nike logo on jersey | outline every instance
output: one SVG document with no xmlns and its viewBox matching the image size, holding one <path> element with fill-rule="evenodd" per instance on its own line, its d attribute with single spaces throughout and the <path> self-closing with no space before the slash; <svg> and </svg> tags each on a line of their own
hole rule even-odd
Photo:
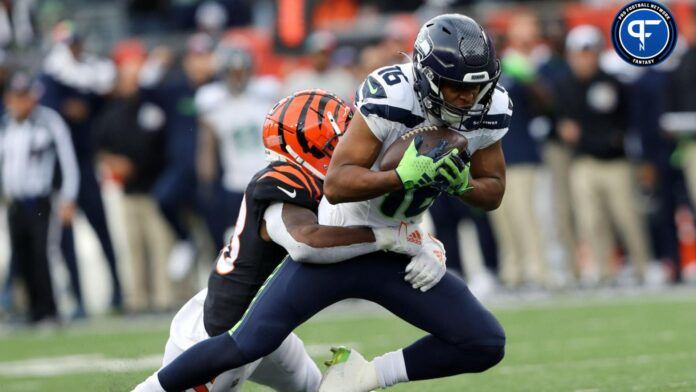
<svg viewBox="0 0 696 392">
<path fill-rule="evenodd" d="M 374 95 L 375 94 L 378 92 L 378 88 L 373 86 L 370 79 L 368 77 L 367 82 L 370 93 Z"/>
<path fill-rule="evenodd" d="M 289 197 L 294 198 L 296 197 L 296 190 L 294 189 L 293 188 L 292 192 L 288 191 L 288 190 L 283 188 L 279 186 L 277 186 L 277 188 L 289 196 Z"/>
</svg>

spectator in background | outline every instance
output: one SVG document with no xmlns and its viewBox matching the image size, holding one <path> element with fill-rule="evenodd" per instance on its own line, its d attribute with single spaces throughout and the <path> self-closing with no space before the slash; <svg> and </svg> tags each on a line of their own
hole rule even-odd
<svg viewBox="0 0 696 392">
<path fill-rule="evenodd" d="M 5 276 L 0 292 L 0 312 L 5 311 L 12 314 L 15 304 L 13 293 L 13 279 L 16 274 L 16 264 L 12 258 L 10 258 Z M 7 54 L 4 50 L 0 49 L 0 95 L 4 96 L 9 75 L 8 58 Z M 5 113 L 5 107 L 4 102 L 0 99 L 0 119 Z M 4 207 L 5 201 L 0 194 L 0 206 Z"/>
<path fill-rule="evenodd" d="M 226 27 L 228 17 L 227 10 L 219 3 L 215 1 L 204 1 L 197 7 L 195 14 L 195 20 L 198 31 L 207 34 L 217 40 L 218 40 L 223 33 Z"/>
<path fill-rule="evenodd" d="M 308 89 L 314 89 L 318 88 L 333 92 L 347 102 L 352 102 L 357 85 L 350 72 L 338 67 L 332 66 L 332 56 L 337 45 L 336 37 L 331 33 L 327 31 L 318 31 L 313 33 L 307 38 L 306 45 L 307 51 L 310 55 L 311 59 L 311 68 L 305 69 L 299 69 L 291 73 L 285 77 L 285 82 L 284 95 L 289 95 L 296 91 Z"/>
<path fill-rule="evenodd" d="M 665 111 L 660 120 L 661 127 L 681 139 L 679 147 L 683 156 L 683 169 L 692 204 L 696 206 L 696 75 L 694 71 L 696 67 L 696 16 L 690 24 L 686 24 L 687 30 L 684 35 L 688 43 L 688 48 L 682 56 L 679 66 L 668 75 L 666 87 L 664 107 Z"/>
<path fill-rule="evenodd" d="M 537 80 L 546 91 L 548 98 L 541 117 L 537 117 L 536 122 L 547 129 L 542 149 L 542 155 L 544 166 L 551 174 L 552 222 L 556 238 L 560 241 L 554 241 L 556 245 L 560 247 L 560 263 L 565 269 L 563 278 L 568 281 L 578 281 L 580 277 L 579 263 L 577 259 L 577 237 L 574 224 L 571 204 L 569 174 L 572 157 L 572 150 L 570 146 L 564 143 L 559 139 L 556 125 L 557 108 L 555 107 L 560 101 L 558 97 L 564 93 L 558 88 L 560 81 L 568 77 L 570 70 L 564 54 L 566 31 L 562 21 L 557 20 L 544 23 L 544 35 L 549 48 L 548 58 L 539 67 L 537 73 Z"/>
<path fill-rule="evenodd" d="M 176 30 L 193 30 L 197 25 L 198 11 L 202 8 L 209 8 L 211 3 L 214 3 L 216 8 L 226 13 L 225 23 L 226 27 L 245 26 L 251 24 L 252 18 L 252 7 L 254 2 L 247 0 L 209 0 L 205 1 L 195 0 L 173 0 L 168 2 L 166 7 L 168 11 L 167 20 L 172 28 Z"/>
<path fill-rule="evenodd" d="M 666 62 L 654 67 L 646 67 L 644 71 L 630 86 L 630 99 L 631 127 L 639 133 L 641 144 L 641 162 L 638 172 L 639 183 L 649 202 L 649 214 L 650 232 L 653 239 L 655 256 L 662 261 L 674 280 L 679 278 L 679 246 L 675 221 L 677 207 L 681 204 L 688 204 L 688 198 L 681 172 L 673 163 L 677 144 L 675 137 L 664 132 L 660 125 L 659 120 L 665 108 L 666 97 L 674 92 L 670 89 L 664 89 L 668 84 L 669 74 L 679 62 L 679 55 L 675 52 Z M 696 131 L 696 125 L 692 128 Z"/>
<path fill-rule="evenodd" d="M 467 283 L 471 290 L 478 296 L 488 294 L 494 287 L 494 280 L 493 275 L 498 267 L 498 249 L 488 216 L 484 211 L 467 205 L 448 195 L 442 195 L 435 200 L 429 211 L 432 218 L 436 236 L 443 242 L 447 256 L 447 268 L 461 276 L 467 278 Z M 476 265 L 470 260 L 465 260 L 460 251 L 460 244 L 459 225 L 464 221 L 470 221 L 474 224 L 479 245 L 485 266 Z"/>
<path fill-rule="evenodd" d="M 403 20 L 395 18 L 388 22 L 384 32 L 384 37 L 379 45 L 385 56 L 387 56 L 386 63 L 381 66 L 403 63 L 410 61 L 413 48 L 412 43 L 419 28 L 415 22 L 413 25 Z"/>
<path fill-rule="evenodd" d="M 75 24 L 66 20 L 54 27 L 53 36 L 56 42 L 45 59 L 42 79 L 45 89 L 41 103 L 59 112 L 69 126 L 80 171 L 80 187 L 78 195 L 78 204 L 97 235 L 108 263 L 112 286 L 111 306 L 118 311 L 122 306 L 121 286 L 116 264 L 116 257 L 107 224 L 100 187 L 94 169 L 94 155 L 92 129 L 93 121 L 102 101 L 102 96 L 111 90 L 115 76 L 115 70 L 111 61 L 83 52 L 82 37 L 78 35 Z M 79 318 L 86 315 L 82 298 L 72 225 L 67 225 L 63 230 L 61 244 L 64 259 L 69 272 L 73 294 L 77 303 L 74 317 Z"/>
<path fill-rule="evenodd" d="M 507 166 L 506 175 L 506 193 L 499 208 L 491 213 L 494 231 L 498 240 L 500 256 L 500 267 L 499 272 L 501 280 L 508 288 L 516 288 L 525 285 L 536 287 L 546 287 L 548 282 L 548 269 L 546 255 L 546 244 L 543 240 L 538 216 L 535 209 L 537 182 L 541 161 L 538 144 L 532 134 L 534 125 L 533 120 L 541 111 L 546 91 L 538 92 L 539 83 L 536 77 L 537 68 L 548 56 L 548 49 L 540 44 L 537 18 L 529 12 L 515 15 L 511 20 L 507 34 L 509 46 L 503 54 L 501 60 L 503 75 L 499 83 L 508 89 L 511 102 L 515 103 L 514 116 L 509 120 L 509 132 L 501 141 Z M 500 121 L 504 119 L 490 119 Z"/>
<path fill-rule="evenodd" d="M 126 10 L 127 12 L 127 19 L 130 34 L 135 35 L 157 33 L 161 33 L 167 29 L 167 12 L 168 0 L 127 0 Z"/>
<path fill-rule="evenodd" d="M 4 50 L 0 49 L 0 94 L 4 93 L 10 74 L 10 57 L 8 53 Z M 4 103 L 0 102 L 0 115 L 4 114 Z"/>
<path fill-rule="evenodd" d="M 354 76 L 354 80 L 365 80 L 371 72 L 378 68 L 392 64 L 387 61 L 391 58 L 382 49 L 380 45 L 370 45 L 361 49 L 358 58 L 358 63 L 355 68 Z"/>
<path fill-rule="evenodd" d="M 182 60 L 183 76 L 171 68 L 173 57 L 169 49 L 161 47 L 153 49 L 140 72 L 140 83 L 142 98 L 160 108 L 165 114 L 165 163 L 164 170 L 155 183 L 153 193 L 166 220 L 174 231 L 176 241 L 168 258 L 168 271 L 173 281 L 180 281 L 188 274 L 196 259 L 196 251 L 190 226 L 185 216 L 195 211 L 196 183 L 196 173 L 195 166 L 198 132 L 197 115 L 194 100 L 195 93 L 199 87 L 211 81 L 214 75 L 213 52 L 214 43 L 210 37 L 201 33 L 190 36 L 186 44 L 186 52 Z"/>
<path fill-rule="evenodd" d="M 559 116 L 558 130 L 560 138 L 574 149 L 575 156 L 571 169 L 571 188 L 576 221 L 580 238 L 587 243 L 594 261 L 600 265 L 601 279 L 603 283 L 613 283 L 618 275 L 613 263 L 615 242 L 612 228 L 613 224 L 620 234 L 632 264 L 635 278 L 639 283 L 643 281 L 646 266 L 650 257 L 643 216 L 635 199 L 637 186 L 631 164 L 625 154 L 624 141 L 628 124 L 627 99 L 624 89 L 617 80 L 599 69 L 599 55 L 604 45 L 601 31 L 593 26 L 584 25 L 573 28 L 567 36 L 566 49 L 572 75 L 561 82 L 560 87 L 564 93 L 559 96 Z"/>
<path fill-rule="evenodd" d="M 31 0 L 16 0 L 12 1 L 6 1 L 0 2 L 0 47 L 9 47 L 13 44 L 20 48 L 24 48 L 30 45 L 36 36 L 33 21 L 35 12 L 35 1 Z"/>
<path fill-rule="evenodd" d="M 694 71 L 696 67 L 696 7 L 692 11 L 691 18 L 680 25 L 684 30 L 681 38 L 685 38 L 688 47 L 682 56 L 677 68 L 667 73 L 662 95 L 664 112 L 659 120 L 660 128 L 667 132 L 671 139 L 678 140 L 676 156 L 680 158 L 685 180 L 692 206 L 696 205 L 696 75 Z M 696 270 L 683 270 L 685 280 L 693 281 L 696 276 Z M 664 191 L 673 193 L 664 195 L 664 199 L 668 200 L 674 197 L 674 192 L 668 189 Z M 664 173 L 668 184 L 670 172 Z M 649 145 L 646 150 L 653 146 Z M 668 168 L 663 166 L 663 170 Z"/>
<path fill-rule="evenodd" d="M 167 259 L 172 243 L 172 235 L 151 194 L 153 186 L 163 167 L 164 161 L 164 113 L 158 108 L 143 101 L 139 95 L 139 73 L 146 56 L 145 48 L 136 39 L 118 43 L 112 52 L 117 68 L 117 80 L 113 92 L 95 121 L 94 130 L 99 162 L 105 167 L 109 174 L 124 185 L 123 210 L 128 226 L 126 230 L 130 268 L 130 277 L 127 281 L 125 300 L 127 309 L 132 312 L 142 312 L 148 310 L 165 311 L 173 308 L 175 298 L 172 294 L 172 283 L 166 273 Z"/>
<path fill-rule="evenodd" d="M 227 241 L 224 233 L 235 224 L 243 195 L 247 185 L 255 173 L 266 165 L 261 129 L 267 113 L 276 101 L 263 98 L 271 94 L 259 91 L 258 81 L 254 78 L 254 66 L 251 54 L 246 46 L 239 42 L 221 42 L 215 52 L 216 64 L 222 80 L 205 85 L 198 90 L 195 99 L 200 124 L 199 131 L 197 162 L 199 184 L 204 202 L 208 224 L 217 250 L 221 249 Z"/>
<path fill-rule="evenodd" d="M 37 105 L 41 86 L 27 74 L 19 73 L 13 76 L 4 97 L 7 111 L 0 124 L 0 162 L 3 193 L 9 201 L 8 216 L 12 257 L 15 261 L 19 276 L 23 279 L 29 300 L 29 322 L 56 322 L 57 312 L 47 255 L 47 243 L 49 220 L 51 213 L 51 197 L 56 159 L 60 166 L 62 183 L 56 209 L 62 224 L 67 225 L 73 220 L 79 184 L 78 166 L 67 126 L 58 114 L 49 108 Z"/>
</svg>

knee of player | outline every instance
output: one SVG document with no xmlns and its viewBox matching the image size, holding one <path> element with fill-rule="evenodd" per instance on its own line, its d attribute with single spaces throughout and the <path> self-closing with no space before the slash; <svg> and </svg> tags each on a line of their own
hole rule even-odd
<svg viewBox="0 0 696 392">
<path fill-rule="evenodd" d="M 489 312 L 486 311 L 479 314 L 476 318 L 479 322 L 474 326 L 469 323 L 455 327 L 452 331 L 450 336 L 445 338 L 448 341 L 461 347 L 468 346 L 504 346 L 506 341 L 506 335 L 502 326 L 494 316 Z"/>
<path fill-rule="evenodd" d="M 485 345 L 496 345 L 505 346 L 506 335 L 502 326 L 492 313 L 486 311 L 481 317 L 481 325 L 478 339 L 478 344 Z"/>
<path fill-rule="evenodd" d="M 455 361 L 461 373 L 480 373 L 486 371 L 501 362 L 505 354 L 505 349 L 504 345 L 466 345 L 458 347 L 459 353 L 459 358 Z"/>
<path fill-rule="evenodd" d="M 481 362 L 481 367 L 478 371 L 482 372 L 491 368 L 501 362 L 504 357 L 505 353 L 505 345 L 499 345 L 497 346 L 483 346 L 480 348 Z"/>
</svg>

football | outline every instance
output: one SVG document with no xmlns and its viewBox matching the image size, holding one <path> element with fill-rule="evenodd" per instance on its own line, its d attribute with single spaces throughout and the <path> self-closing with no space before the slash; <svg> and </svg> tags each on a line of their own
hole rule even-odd
<svg viewBox="0 0 696 392">
<path fill-rule="evenodd" d="M 466 148 L 468 144 L 467 139 L 460 133 L 445 126 L 423 126 L 411 130 L 405 133 L 395 140 L 387 149 L 380 163 L 380 170 L 384 171 L 396 169 L 405 151 L 408 147 L 413 139 L 418 135 L 422 135 L 423 141 L 419 148 L 419 153 L 424 154 L 436 147 L 441 140 L 446 140 L 447 144 L 443 152 L 448 152 L 454 148 L 458 148 L 460 157 L 467 163 L 469 159 Z"/>
</svg>

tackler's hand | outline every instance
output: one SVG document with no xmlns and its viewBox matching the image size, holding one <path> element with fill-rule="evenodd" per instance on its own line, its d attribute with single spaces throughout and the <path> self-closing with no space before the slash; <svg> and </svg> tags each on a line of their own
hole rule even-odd
<svg viewBox="0 0 696 392">
<path fill-rule="evenodd" d="M 438 283 L 446 273 L 446 257 L 444 247 L 442 243 L 430 234 L 427 234 L 424 239 L 421 252 L 412 259 L 405 269 L 406 274 L 405 280 L 411 284 L 414 289 L 418 289 L 423 292 L 428 291 Z"/>
<path fill-rule="evenodd" d="M 418 226 L 413 224 L 409 224 L 402 221 L 398 227 L 372 228 L 374 233 L 378 247 L 382 250 L 405 254 L 411 256 L 415 256 L 421 252 L 423 235 Z"/>
</svg>

